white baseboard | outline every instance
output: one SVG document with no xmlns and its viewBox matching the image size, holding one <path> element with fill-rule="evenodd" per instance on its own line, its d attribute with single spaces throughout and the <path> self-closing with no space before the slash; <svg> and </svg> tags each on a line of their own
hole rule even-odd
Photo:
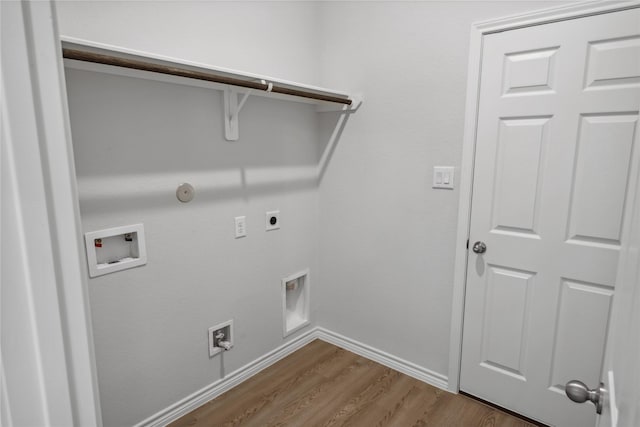
<svg viewBox="0 0 640 427">
<path fill-rule="evenodd" d="M 288 342 L 220 379 L 188 396 L 153 415 L 135 425 L 134 427 L 162 427 L 176 420 L 209 401 L 217 397 L 248 379 L 292 353 L 316 339 L 316 328 Z"/>
<path fill-rule="evenodd" d="M 317 338 L 345 349 L 407 375 L 426 383 L 447 391 L 448 385 L 448 381 L 447 376 L 440 374 L 390 354 L 357 341 L 317 326 L 314 331 Z"/>
<path fill-rule="evenodd" d="M 160 427 L 165 426 L 183 416 L 207 402 L 219 396 L 316 339 L 319 339 L 345 349 L 436 387 L 447 390 L 448 384 L 447 377 L 372 347 L 320 327 L 317 327 L 286 343 L 252 362 L 162 410 L 135 425 L 134 427 Z"/>
</svg>

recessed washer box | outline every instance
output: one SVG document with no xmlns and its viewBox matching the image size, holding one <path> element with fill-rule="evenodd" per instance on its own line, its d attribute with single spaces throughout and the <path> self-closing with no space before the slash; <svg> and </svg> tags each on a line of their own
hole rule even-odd
<svg viewBox="0 0 640 427">
<path fill-rule="evenodd" d="M 90 277 L 94 277 L 146 264 L 147 258 L 143 224 L 136 224 L 132 225 L 111 228 L 85 233 L 85 239 L 89 272 Z"/>
</svg>

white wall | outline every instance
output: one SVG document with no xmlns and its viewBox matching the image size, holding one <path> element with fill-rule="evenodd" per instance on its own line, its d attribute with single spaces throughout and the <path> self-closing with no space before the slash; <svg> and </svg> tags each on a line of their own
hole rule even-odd
<svg viewBox="0 0 640 427">
<path fill-rule="evenodd" d="M 430 189 L 433 165 L 460 165 L 469 31 L 475 21 L 552 6 L 559 2 L 62 2 L 58 6 L 61 34 L 309 83 L 364 92 L 366 104 L 348 121 L 318 188 L 311 178 L 336 119 L 334 115 L 316 116 L 311 106 L 251 97 L 240 116 L 241 141 L 231 144 L 222 139 L 220 92 L 74 70 L 67 73 L 84 231 L 144 221 L 150 262 L 147 266 L 90 280 L 90 288 L 104 425 L 133 424 L 221 377 L 221 363 L 206 355 L 206 327 L 234 316 L 236 323 L 236 349 L 224 355 L 224 372 L 230 372 L 281 344 L 279 278 L 309 266 L 312 271 L 314 317 L 317 324 L 417 364 L 443 376 L 447 371 L 458 192 Z M 262 232 L 264 210 L 281 208 L 284 228 L 275 234 Z M 195 184 L 197 195 L 192 204 L 180 205 L 172 194 L 182 180 Z M 235 215 L 248 215 L 249 238 L 234 241 L 232 226 Z"/>
<path fill-rule="evenodd" d="M 320 195 L 321 215 L 321 289 L 318 322 L 322 326 L 417 364 L 443 376 L 447 375 L 458 191 L 431 189 L 433 165 L 456 165 L 458 176 L 461 158 L 467 69 L 469 31 L 472 22 L 553 6 L 560 3 L 511 1 L 426 2 L 325 2 L 321 8 L 322 85 L 342 87 L 365 94 L 365 104 L 350 119 L 323 178 Z"/>
<path fill-rule="evenodd" d="M 315 174 L 323 145 L 319 140 L 314 105 L 251 96 L 240 114 L 240 140 L 232 143 L 224 140 L 222 91 L 91 72 L 67 68 L 67 82 L 83 231 L 88 231 L 141 222 L 145 225 L 148 265 L 88 280 L 104 426 L 133 425 L 254 360 L 284 343 L 282 328 L 281 278 L 310 267 L 312 286 L 318 270 L 318 188 Z M 317 81 L 315 9 L 314 3 L 238 4 L 195 2 L 103 2 L 87 4 L 62 2 L 58 6 L 61 34 L 233 68 L 313 83 Z M 234 318 L 235 346 L 231 352 L 209 359 L 207 347 L 207 327 Z M 185 205 L 174 197 L 177 185 L 189 181 L 196 189 L 195 200 Z M 281 230 L 265 232 L 265 210 L 281 210 Z M 234 239 L 234 216 L 247 215 L 248 237 Z"/>
<path fill-rule="evenodd" d="M 126 0 L 106 1 L 78 1 L 56 0 L 61 34 L 198 62 L 316 85 L 320 79 L 317 54 L 319 23 L 317 19 L 317 2 L 223 1 L 174 0 L 162 1 L 130 1 Z"/>
</svg>

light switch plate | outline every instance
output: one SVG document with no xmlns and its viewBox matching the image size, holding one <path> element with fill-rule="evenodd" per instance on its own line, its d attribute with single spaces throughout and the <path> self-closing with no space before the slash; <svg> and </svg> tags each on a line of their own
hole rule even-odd
<svg viewBox="0 0 640 427">
<path fill-rule="evenodd" d="M 434 166 L 433 171 L 433 183 L 432 188 L 441 189 L 454 189 L 454 181 L 455 167 L 449 166 Z"/>
</svg>

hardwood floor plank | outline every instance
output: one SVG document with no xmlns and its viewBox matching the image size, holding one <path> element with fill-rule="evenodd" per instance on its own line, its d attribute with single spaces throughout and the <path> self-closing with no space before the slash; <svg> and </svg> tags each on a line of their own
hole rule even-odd
<svg viewBox="0 0 640 427">
<path fill-rule="evenodd" d="M 357 420 L 359 416 L 367 411 L 378 402 L 381 397 L 387 394 L 393 385 L 401 376 L 399 372 L 386 368 L 383 373 L 368 384 L 367 387 L 358 394 L 351 398 L 328 419 L 323 425 L 327 427 L 340 426 L 351 423 L 349 421 Z"/>
<path fill-rule="evenodd" d="M 189 414 L 197 420 L 215 419 L 218 425 L 239 425 L 248 421 L 272 401 L 276 399 L 281 392 L 294 389 L 325 366 L 339 365 L 338 359 L 344 357 L 345 352 L 335 347 L 318 346 L 315 341 L 303 348 L 299 358 L 286 357 L 262 372 L 246 381 L 242 384 L 211 401 Z M 178 427 L 178 424 L 171 424 L 172 427 Z"/>
<path fill-rule="evenodd" d="M 521 419 L 462 395 L 455 395 L 431 386 L 372 361 L 322 341 L 316 340 L 261 372 L 248 380 L 172 423 L 169 427 L 238 426 L 258 427 L 269 426 L 315 426 L 332 427 L 341 426 L 382 427 L 386 426 L 489 427 L 536 427 Z"/>
<path fill-rule="evenodd" d="M 422 391 L 415 389 L 414 379 L 405 375 L 399 374 L 395 380 L 389 386 L 388 390 L 370 405 L 368 405 L 366 411 L 359 411 L 357 415 L 349 418 L 343 425 L 348 426 L 363 425 L 372 426 L 387 426 L 396 417 L 398 413 L 405 411 L 411 401 L 411 395 Z"/>
<path fill-rule="evenodd" d="M 334 357 L 327 359 L 322 363 L 318 367 L 310 376 L 296 385 L 286 388 L 274 399 L 265 406 L 265 410 L 260 414 L 256 414 L 252 421 L 261 426 L 269 424 L 275 413 L 279 413 L 284 408 L 296 401 L 302 396 L 306 396 L 325 383 L 332 377 L 325 375 L 330 370 L 337 369 L 346 370 L 353 362 L 353 355 L 339 348 Z"/>
<path fill-rule="evenodd" d="M 436 388 L 420 383 L 415 379 L 409 392 L 406 396 L 402 405 L 387 422 L 386 424 L 379 424 L 382 426 L 421 426 L 428 425 L 427 421 L 434 407 L 438 404 L 441 397 L 445 392 Z"/>
<path fill-rule="evenodd" d="M 271 419 L 267 426 L 289 425 L 294 426 L 302 426 L 314 424 L 314 420 L 325 419 L 339 407 L 352 395 L 361 391 L 373 378 L 382 373 L 385 368 L 370 361 L 360 358 L 355 358 L 352 363 L 333 377 L 326 380 L 305 394 L 300 395 L 279 413 Z"/>
</svg>

